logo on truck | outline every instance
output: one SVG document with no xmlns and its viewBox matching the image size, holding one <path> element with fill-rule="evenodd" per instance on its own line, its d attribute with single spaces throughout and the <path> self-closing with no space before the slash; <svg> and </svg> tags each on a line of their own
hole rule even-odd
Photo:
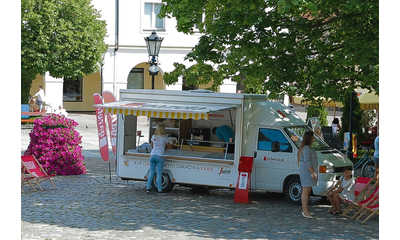
<svg viewBox="0 0 400 240">
<path fill-rule="evenodd" d="M 222 178 L 229 178 L 232 174 L 232 170 L 228 167 L 220 167 L 218 170 L 218 175 Z"/>
</svg>

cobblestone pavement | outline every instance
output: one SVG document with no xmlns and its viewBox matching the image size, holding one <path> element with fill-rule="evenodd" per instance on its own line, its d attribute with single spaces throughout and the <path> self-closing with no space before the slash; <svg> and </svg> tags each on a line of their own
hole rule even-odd
<svg viewBox="0 0 400 240">
<path fill-rule="evenodd" d="M 45 191 L 36 192 L 24 187 L 25 193 L 21 193 L 21 239 L 61 239 L 175 239 L 179 240 L 188 239 L 200 240 L 211 239 L 352 239 L 379 239 L 379 217 L 373 217 L 364 224 L 347 218 L 326 213 L 330 203 L 318 197 L 311 197 L 309 209 L 316 214 L 314 219 L 306 219 L 301 216 L 301 207 L 286 202 L 284 195 L 260 192 L 252 192 L 252 202 L 248 204 L 233 203 L 234 191 L 221 189 L 215 190 L 195 189 L 177 186 L 167 195 L 145 194 L 145 182 L 119 180 L 115 176 L 113 166 L 111 166 L 111 179 L 109 173 L 109 163 L 102 160 L 97 150 L 98 145 L 95 115 L 70 113 L 69 117 L 75 119 L 79 124 L 77 129 L 83 137 L 83 148 L 88 174 L 75 176 L 58 176 L 53 180 L 58 189 L 54 189 L 50 183 L 41 184 Z M 29 129 L 21 129 L 21 155 L 29 144 Z M 112 155 L 111 162 L 116 159 Z M 146 121 L 142 125 L 145 129 Z"/>
</svg>

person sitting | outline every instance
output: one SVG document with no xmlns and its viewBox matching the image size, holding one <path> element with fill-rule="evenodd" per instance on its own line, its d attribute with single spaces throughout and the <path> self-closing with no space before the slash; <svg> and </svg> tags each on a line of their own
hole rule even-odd
<svg viewBox="0 0 400 240">
<path fill-rule="evenodd" d="M 62 105 L 59 105 L 59 108 L 54 110 L 55 112 L 55 114 L 63 115 L 65 117 L 69 116 L 68 115 L 68 114 L 65 109 L 64 109 Z"/>
<path fill-rule="evenodd" d="M 338 181 L 327 193 L 328 198 L 332 206 L 328 212 L 329 213 L 336 215 L 338 214 L 342 214 L 341 205 L 341 199 L 344 199 L 353 201 L 355 197 L 354 192 L 355 185 L 355 181 L 351 174 L 351 168 L 348 167 L 343 169 L 343 174 L 339 179 Z"/>
</svg>

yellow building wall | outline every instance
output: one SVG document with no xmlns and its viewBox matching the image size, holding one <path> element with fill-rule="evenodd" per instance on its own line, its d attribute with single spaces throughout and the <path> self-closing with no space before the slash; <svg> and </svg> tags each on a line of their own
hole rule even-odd
<svg viewBox="0 0 400 240">
<path fill-rule="evenodd" d="M 95 111 L 93 104 L 94 104 L 93 97 L 93 93 L 100 93 L 100 83 L 101 79 L 100 76 L 100 72 L 86 76 L 84 76 L 83 81 L 83 87 L 82 91 L 83 93 L 83 97 L 82 102 L 63 102 L 63 106 L 67 111 Z M 30 91 L 31 96 L 35 94 L 39 91 L 39 86 L 42 85 L 46 95 L 46 89 L 45 85 L 43 81 L 43 76 L 37 75 L 35 79 L 32 81 L 32 85 Z M 61 91 L 60 94 L 64 94 Z M 25 101 L 28 102 L 28 99 Z"/>
<path fill-rule="evenodd" d="M 30 96 L 32 96 L 38 92 L 39 90 L 39 86 L 42 85 L 43 87 L 43 89 L 46 93 L 45 85 L 43 81 L 43 76 L 41 75 L 37 75 L 35 79 L 32 82 L 31 88 L 30 91 Z M 28 102 L 28 99 L 25 101 Z"/>
<path fill-rule="evenodd" d="M 94 103 L 93 96 L 94 93 L 100 93 L 100 89 L 101 81 L 100 72 L 86 76 L 84 76 L 83 81 L 83 87 L 82 91 L 83 95 L 82 98 L 82 102 L 63 102 L 63 104 L 64 108 L 68 111 L 95 111 L 95 108 L 93 106 Z"/>
<path fill-rule="evenodd" d="M 93 97 L 93 93 L 100 93 L 101 78 L 99 72 L 83 77 L 83 87 L 82 91 L 83 93 L 83 97 L 82 102 L 63 102 L 63 107 L 68 111 L 95 111 L 93 104 L 94 104 Z M 43 80 L 43 76 L 37 74 L 36 79 L 32 81 L 32 86 L 30 92 L 31 96 L 37 93 L 39 89 L 38 88 L 41 84 L 46 94 L 46 89 Z M 151 89 L 152 77 L 148 73 L 147 68 L 148 70 L 149 65 L 145 63 L 141 63 L 134 67 L 139 68 L 144 68 L 145 73 L 144 74 L 145 79 L 144 86 L 145 89 Z M 162 69 L 155 78 L 155 89 L 166 89 L 166 85 L 163 81 L 163 74 Z M 207 83 L 209 84 L 199 86 L 199 89 L 204 89 L 211 86 L 213 83 Z M 64 94 L 61 91 L 60 94 Z M 28 102 L 28 99 L 25 101 Z"/>
</svg>

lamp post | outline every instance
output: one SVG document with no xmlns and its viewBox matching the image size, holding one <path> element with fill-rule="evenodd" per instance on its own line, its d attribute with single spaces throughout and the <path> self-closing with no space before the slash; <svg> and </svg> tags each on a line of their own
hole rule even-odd
<svg viewBox="0 0 400 240">
<path fill-rule="evenodd" d="M 356 96 L 354 91 L 353 91 L 350 96 L 351 96 L 350 101 L 350 111 L 349 128 L 349 140 L 348 149 L 346 153 L 347 157 L 351 160 L 353 160 L 353 141 L 352 137 L 353 133 L 352 130 L 353 132 L 353 109 L 354 99 Z"/>
<path fill-rule="evenodd" d="M 101 56 L 100 68 L 100 72 L 101 76 L 100 75 L 101 79 L 100 92 L 102 95 L 103 85 L 103 70 L 104 62 L 105 54 L 107 53 L 103 53 Z"/>
<path fill-rule="evenodd" d="M 164 38 L 158 37 L 155 31 L 153 31 L 151 35 L 149 37 L 145 37 L 146 44 L 148 53 L 150 58 L 149 62 L 150 66 L 148 70 L 150 75 L 152 76 L 152 89 L 154 89 L 154 76 L 158 75 L 159 70 L 157 66 L 158 62 L 158 56 L 161 46 L 161 44 Z"/>
</svg>

